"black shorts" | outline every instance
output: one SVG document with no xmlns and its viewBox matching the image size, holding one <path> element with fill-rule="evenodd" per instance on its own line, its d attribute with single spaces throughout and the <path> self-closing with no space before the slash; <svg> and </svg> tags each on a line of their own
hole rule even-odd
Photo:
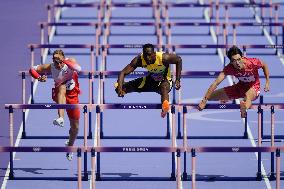
<svg viewBox="0 0 284 189">
<path fill-rule="evenodd" d="M 124 83 L 123 85 L 123 89 L 126 93 L 135 92 L 155 92 L 160 93 L 160 86 L 162 82 L 168 82 L 169 86 L 170 84 L 170 90 L 172 87 L 172 80 L 165 79 L 161 81 L 155 81 L 151 76 L 147 76 L 145 77 L 141 77 Z"/>
</svg>

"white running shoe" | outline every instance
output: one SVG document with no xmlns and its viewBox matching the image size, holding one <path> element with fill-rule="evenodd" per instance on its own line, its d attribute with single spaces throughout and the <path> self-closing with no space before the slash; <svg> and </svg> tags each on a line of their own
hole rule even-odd
<svg viewBox="0 0 284 189">
<path fill-rule="evenodd" d="M 66 154 L 66 158 L 70 161 L 72 161 L 73 157 L 73 152 L 67 152 Z M 65 146 L 68 147 L 69 145 L 69 140 L 68 140 L 65 142 Z"/>
<path fill-rule="evenodd" d="M 58 118 L 53 120 L 53 125 L 61 127 L 64 127 L 64 119 L 61 117 Z"/>
</svg>

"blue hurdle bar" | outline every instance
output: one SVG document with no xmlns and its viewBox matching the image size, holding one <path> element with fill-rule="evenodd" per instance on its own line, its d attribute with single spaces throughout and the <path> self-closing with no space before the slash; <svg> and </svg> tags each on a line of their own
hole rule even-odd
<svg viewBox="0 0 284 189">
<path fill-rule="evenodd" d="M 180 169 L 180 153 L 183 152 L 187 153 L 191 153 L 192 159 L 191 158 L 192 166 L 191 171 L 192 175 L 191 179 L 183 178 L 183 180 L 192 180 L 192 188 L 195 189 L 196 187 L 196 181 L 203 179 L 198 178 L 196 180 L 196 153 L 247 153 L 254 152 L 261 153 L 272 152 L 276 152 L 276 188 L 280 189 L 280 152 L 284 152 L 284 147 L 241 147 L 237 146 L 223 147 L 189 147 L 185 148 L 161 147 L 134 146 L 114 147 L 84 147 L 80 148 L 70 147 L 47 147 L 35 146 L 31 147 L 0 147 L 0 152 L 11 152 L 9 153 L 18 152 L 77 152 L 78 160 L 78 188 L 82 182 L 80 177 L 81 173 L 81 168 L 80 164 L 81 160 L 81 152 L 91 152 L 92 158 L 92 166 L 95 162 L 95 153 L 108 152 L 125 153 L 123 152 L 130 153 L 176 153 L 177 159 L 177 171 L 175 172 L 178 178 L 176 179 L 177 183 L 177 188 L 179 189 L 181 180 Z M 91 175 L 92 189 L 95 185 L 95 179 L 94 175 L 95 171 L 95 167 L 92 167 L 91 171 Z M 243 177 L 243 178 L 239 177 L 232 180 L 248 180 L 251 178 Z M 146 178 L 137 179 L 135 180 L 141 180 L 145 181 L 148 179 Z M 226 177 L 226 181 L 232 179 Z M 122 180 L 120 179 L 108 179 L 111 180 Z M 160 178 L 160 180 L 166 180 L 161 178 Z"/>
<path fill-rule="evenodd" d="M 14 180 L 14 179 L 21 180 L 38 180 L 42 179 L 51 180 L 77 180 L 77 187 L 78 189 L 82 189 L 82 164 L 81 155 L 82 151 L 85 151 L 83 148 L 71 147 L 44 147 L 40 146 L 24 147 L 6 147 L 0 146 L 0 153 L 7 152 L 11 153 L 10 154 L 10 162 L 9 179 Z M 34 177 L 36 178 L 30 177 L 15 177 L 14 173 L 13 156 L 14 152 L 33 152 L 37 153 L 44 152 L 53 152 L 51 153 L 58 152 L 77 152 L 77 177 L 40 177 L 42 178 Z M 87 181 L 88 179 L 88 175 L 85 175 L 83 179 L 83 180 Z M 86 153 L 88 152 L 87 148 L 85 154 Z"/>
<path fill-rule="evenodd" d="M 40 32 L 41 44 L 45 44 L 45 29 L 47 26 L 47 41 L 48 45 L 50 43 L 49 38 L 50 40 L 50 34 L 51 30 L 50 27 L 58 27 L 65 26 L 71 27 L 69 26 L 76 27 L 90 26 L 95 28 L 95 43 L 96 41 L 95 47 L 97 47 L 99 46 L 100 42 L 100 36 L 102 33 L 101 24 L 102 26 L 101 22 L 41 22 L 39 23 L 40 27 Z M 96 49 L 96 59 L 99 53 L 97 48 Z M 97 60 L 96 61 L 97 63 Z"/>
<path fill-rule="evenodd" d="M 14 147 L 14 137 L 13 130 L 14 132 L 13 117 L 13 110 L 16 109 L 43 109 L 47 110 L 52 109 L 69 109 L 82 108 L 83 106 L 84 112 L 83 110 L 84 116 L 84 146 L 86 149 L 87 145 L 87 113 L 88 105 L 90 108 L 90 105 L 78 104 L 53 104 L 47 103 L 45 104 L 5 104 L 5 109 L 9 109 L 9 116 L 10 136 L 10 146 L 13 147 Z M 86 178 L 88 177 L 87 168 L 87 153 L 84 153 L 84 178 Z M 10 163 L 12 163 L 13 159 L 12 160 L 13 157 L 11 153 L 10 156 Z"/>
<path fill-rule="evenodd" d="M 253 104 L 250 109 L 257 109 L 258 111 L 258 147 L 261 147 L 262 141 L 262 137 L 261 132 L 262 134 L 263 116 L 263 109 L 273 109 L 277 107 L 277 109 L 284 109 L 284 103 L 280 103 L 276 104 L 271 103 L 263 104 L 265 103 L 262 103 L 258 104 Z M 198 104 L 186 104 L 188 105 L 183 105 L 183 135 L 183 141 L 184 149 L 187 145 L 187 141 L 188 137 L 186 131 L 186 120 L 185 116 L 187 112 L 187 107 L 190 109 L 197 109 Z M 209 109 L 239 109 L 239 105 L 235 104 L 209 104 L 204 108 Z M 275 115 L 271 114 L 271 137 L 273 141 L 272 143 L 271 141 L 271 147 L 274 147 L 274 116 Z M 261 154 L 259 151 L 258 156 L 258 166 L 257 179 L 261 181 Z M 273 178 L 274 172 L 274 154 L 271 154 L 271 178 Z M 183 176 L 187 178 L 186 167 L 186 159 L 184 161 L 184 171 Z M 245 131 L 244 136 L 247 136 L 247 128 L 245 128 Z M 245 124 L 245 127 L 247 127 L 247 124 Z M 185 156 L 186 157 L 186 153 Z"/>
<path fill-rule="evenodd" d="M 124 104 L 101 104 L 96 106 L 97 120 L 96 119 L 97 124 L 97 128 L 96 132 L 97 138 L 97 145 L 100 146 L 100 139 L 107 139 L 114 138 L 116 139 L 121 138 L 126 139 L 134 138 L 132 137 L 107 137 L 103 135 L 103 129 L 102 110 L 109 109 L 131 109 L 135 110 L 142 109 L 161 109 L 161 104 L 141 104 L 128 103 Z M 176 138 L 175 129 L 175 106 L 171 106 L 172 120 L 172 128 L 171 133 L 172 131 L 172 148 L 176 147 L 175 138 Z M 97 173 L 96 178 L 101 181 L 100 170 L 100 155 L 98 152 L 97 157 Z M 174 153 L 172 153 L 172 166 L 171 179 L 175 179 L 175 164 Z M 169 137 L 170 133 L 169 132 L 169 121 L 167 121 L 167 136 L 165 137 L 161 137 L 165 139 Z M 152 137 L 134 137 L 137 138 L 154 138 Z"/>
<path fill-rule="evenodd" d="M 196 189 L 196 181 L 199 180 L 203 180 L 201 179 L 196 179 L 196 152 L 202 152 L 200 153 L 208 152 L 208 153 L 212 152 L 216 153 L 220 152 L 222 153 L 226 152 L 229 153 L 231 152 L 236 153 L 251 152 L 255 152 L 259 153 L 264 152 L 276 152 L 276 156 L 277 160 L 276 161 L 277 165 L 276 166 L 277 170 L 276 177 L 276 189 L 280 189 L 280 179 L 281 181 L 280 174 L 280 154 L 281 150 L 283 153 L 283 147 L 277 147 L 279 148 L 273 147 L 202 147 L 192 148 L 188 147 L 186 151 L 191 152 L 192 160 L 191 158 L 192 169 L 191 171 L 192 175 L 191 179 L 187 178 L 183 178 L 183 180 L 191 180 L 192 182 L 192 189 Z M 249 180 L 249 179 L 240 177 L 240 178 L 234 180 Z M 233 179 L 231 179 L 227 178 L 226 181 L 231 180 Z"/>
<path fill-rule="evenodd" d="M 103 0 L 99 3 L 59 3 L 47 5 L 48 17 L 48 22 L 50 22 L 56 17 L 56 13 L 59 13 L 59 17 L 62 18 L 61 9 L 64 8 L 96 8 L 97 10 L 97 15 L 96 19 L 100 22 L 101 22 L 103 17 L 105 5 L 106 4 L 105 0 Z"/>
<path fill-rule="evenodd" d="M 93 79 L 95 76 L 95 74 L 91 72 L 86 71 L 82 71 L 78 73 L 79 78 L 88 78 L 89 80 L 89 104 L 94 104 L 94 100 L 93 83 Z M 22 104 L 25 104 L 26 92 L 26 86 L 25 79 L 26 75 L 30 76 L 30 75 L 29 71 L 20 71 L 22 78 Z M 33 137 L 28 137 L 26 133 L 25 111 L 27 110 L 23 109 L 23 114 L 22 119 L 23 125 L 22 138 L 35 138 Z M 92 126 L 91 117 L 92 112 L 90 110 L 89 113 L 89 124 L 88 139 L 91 139 L 92 137 Z M 51 76 L 49 73 L 46 77 L 51 78 Z M 31 95 L 33 92 L 33 90 L 31 90 Z"/>
</svg>

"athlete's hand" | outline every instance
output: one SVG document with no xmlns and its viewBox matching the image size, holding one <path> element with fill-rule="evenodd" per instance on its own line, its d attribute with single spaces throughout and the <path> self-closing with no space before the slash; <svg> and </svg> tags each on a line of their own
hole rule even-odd
<svg viewBox="0 0 284 189">
<path fill-rule="evenodd" d="M 269 82 L 266 82 L 264 89 L 265 92 L 268 92 L 270 90 L 270 86 Z"/>
<path fill-rule="evenodd" d="M 175 83 L 175 89 L 178 90 L 181 88 L 180 81 L 181 80 L 176 80 Z"/>
<path fill-rule="evenodd" d="M 201 111 L 205 108 L 207 101 L 204 99 L 202 99 L 197 108 L 200 112 Z"/>
<path fill-rule="evenodd" d="M 38 77 L 38 81 L 42 82 L 46 82 L 47 78 L 47 76 L 46 75 L 42 75 L 39 79 Z"/>
<path fill-rule="evenodd" d="M 125 93 L 122 88 L 123 87 L 119 87 L 118 85 L 118 97 L 124 97 Z"/>
</svg>

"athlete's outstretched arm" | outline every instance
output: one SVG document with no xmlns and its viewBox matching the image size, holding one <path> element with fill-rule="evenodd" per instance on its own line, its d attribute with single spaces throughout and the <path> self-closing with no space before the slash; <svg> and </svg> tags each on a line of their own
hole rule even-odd
<svg viewBox="0 0 284 189">
<path fill-rule="evenodd" d="M 118 95 L 119 97 L 123 97 L 124 96 L 124 92 L 123 92 L 122 88 L 124 81 L 125 76 L 129 74 L 135 70 L 138 66 L 138 56 L 134 58 L 131 62 L 131 63 L 126 66 L 120 73 L 118 77 Z"/>
<path fill-rule="evenodd" d="M 165 66 L 169 65 L 170 64 L 175 64 L 176 66 L 176 76 L 175 87 L 177 90 L 180 89 L 181 85 L 180 87 L 180 82 L 182 66 L 182 61 L 181 57 L 175 54 L 171 53 L 172 54 L 168 53 L 164 53 L 163 56 L 163 62 Z"/>
<path fill-rule="evenodd" d="M 41 82 L 45 82 L 47 78 L 45 74 L 50 74 L 51 72 L 51 65 L 49 64 L 41 64 L 43 65 L 32 66 L 34 67 L 30 68 L 29 72 L 33 78 L 34 78 L 40 81 Z"/>
<path fill-rule="evenodd" d="M 68 58 L 64 60 L 63 61 L 64 65 L 65 64 L 71 69 L 75 71 L 80 72 L 81 70 L 81 66 L 77 63 L 76 59 L 72 58 Z"/>
<path fill-rule="evenodd" d="M 265 88 L 264 86 L 264 91 L 267 92 L 270 90 L 270 83 L 269 74 L 269 70 L 267 64 L 262 61 L 262 68 L 264 75 L 266 79 Z"/>
<path fill-rule="evenodd" d="M 222 81 L 225 79 L 226 75 L 225 76 L 224 72 L 221 72 L 215 81 L 211 84 L 202 100 L 201 101 L 198 106 L 198 110 L 201 111 L 205 108 L 207 102 L 211 95 Z"/>
</svg>

